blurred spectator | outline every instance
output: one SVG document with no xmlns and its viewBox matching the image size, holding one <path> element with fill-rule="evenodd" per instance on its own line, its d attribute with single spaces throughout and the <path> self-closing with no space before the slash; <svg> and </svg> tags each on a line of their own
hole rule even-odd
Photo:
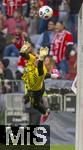
<svg viewBox="0 0 83 150">
<path fill-rule="evenodd" d="M 59 7 L 59 21 L 64 21 L 65 26 L 68 27 L 68 23 L 69 11 L 70 11 L 69 6 L 69 0 L 62 0 L 62 2 L 60 6 Z"/>
<path fill-rule="evenodd" d="M 6 43 L 6 40 L 2 31 L 0 31 L 0 58 L 4 57 L 3 56 L 4 51 Z"/>
<path fill-rule="evenodd" d="M 19 42 L 18 41 L 16 38 L 16 36 L 10 35 L 8 35 L 6 40 L 6 44 L 7 44 L 5 47 L 3 55 L 5 58 L 5 56 L 12 57 L 19 56 L 19 51 L 16 46 L 15 43 Z"/>
<path fill-rule="evenodd" d="M 2 0 L 0 0 L 0 11 L 2 7 Z"/>
<path fill-rule="evenodd" d="M 63 22 L 58 21 L 55 26 L 55 36 L 52 42 L 51 47 L 50 55 L 52 55 L 54 59 L 56 64 L 57 64 L 58 70 L 59 68 L 62 77 L 65 78 L 67 73 L 68 73 L 69 70 L 68 65 L 68 61 L 69 55 L 73 47 L 73 38 L 71 33 L 66 30 L 64 25 Z"/>
<path fill-rule="evenodd" d="M 20 56 L 19 57 L 16 70 L 16 79 L 21 79 L 21 77 L 22 77 L 25 65 L 27 62 L 27 61 L 24 57 Z"/>
<path fill-rule="evenodd" d="M 0 9 L 0 20 L 2 23 L 3 24 L 4 24 L 5 18 L 5 17 Z"/>
<path fill-rule="evenodd" d="M 2 12 L 0 10 L 0 58 L 4 57 L 3 56 L 4 48 L 5 48 L 6 40 L 3 30 L 3 20 L 4 20 Z"/>
<path fill-rule="evenodd" d="M 24 18 L 23 16 L 22 9 L 19 8 L 19 9 L 15 11 L 12 17 L 7 19 L 4 24 L 4 28 L 7 28 L 7 32 L 11 34 L 13 33 L 17 25 L 18 25 L 22 26 L 24 33 L 25 31 L 27 35 L 28 33 L 28 26 L 27 22 Z"/>
<path fill-rule="evenodd" d="M 12 34 L 7 35 L 7 46 L 5 48 L 4 52 L 4 56 L 15 57 L 15 56 L 19 56 L 19 53 L 20 49 L 24 43 L 24 41 L 29 40 L 30 40 L 29 36 L 28 38 L 27 35 L 24 31 L 23 33 L 23 29 L 21 25 L 17 25 L 15 29 Z"/>
<path fill-rule="evenodd" d="M 23 9 L 23 13 L 25 16 L 27 9 L 27 4 L 28 0 L 3 0 L 2 6 L 2 10 L 5 16 L 7 15 L 9 17 L 13 16 L 14 12 L 19 8 L 22 8 Z"/>
<path fill-rule="evenodd" d="M 15 36 L 16 41 L 14 42 L 13 42 L 18 49 L 20 50 L 20 49 L 24 43 L 25 39 L 26 41 L 27 36 L 26 32 L 23 31 L 23 27 L 21 25 L 17 25 L 15 29 L 12 34 Z"/>
<path fill-rule="evenodd" d="M 30 0 L 30 12 L 29 16 L 32 18 L 39 16 L 38 15 L 38 0 Z"/>
<path fill-rule="evenodd" d="M 74 80 L 75 77 L 77 73 L 77 55 L 75 51 L 75 54 L 69 57 L 69 73 L 67 75 L 66 79 L 70 80 Z"/>
<path fill-rule="evenodd" d="M 21 8 L 22 8 L 23 14 L 23 16 L 28 17 L 29 9 L 29 0 L 22 0 L 20 1 L 24 1 Z"/>
<path fill-rule="evenodd" d="M 39 8 L 38 4 L 38 0 L 30 0 L 30 10 L 29 14 L 30 24 L 30 32 L 29 33 L 33 35 L 33 34 L 37 34 L 37 26 L 38 12 Z"/>
<path fill-rule="evenodd" d="M 46 5 L 50 6 L 53 10 L 53 14 L 52 18 L 54 18 L 56 22 L 58 20 L 59 14 L 59 5 L 61 4 L 62 0 L 39 0 L 39 6 L 41 7 L 45 5 Z M 46 29 L 46 25 L 47 27 L 48 20 L 46 20 L 39 18 L 38 25 L 38 32 L 39 34 L 45 31 Z"/>
<path fill-rule="evenodd" d="M 25 16 L 23 13 L 24 16 L 28 18 L 30 13 L 30 0 L 28 0 L 27 3 L 27 9 L 26 7 L 27 10 Z"/>
<path fill-rule="evenodd" d="M 9 80 L 13 80 L 13 75 L 10 69 L 7 68 L 9 64 L 9 60 L 7 59 L 3 59 L 1 60 L 0 61 L 0 78 L 2 85 L 2 93 L 11 92 L 12 91 L 11 86 L 11 81 Z"/>
<path fill-rule="evenodd" d="M 45 67 L 46 65 L 47 71 L 48 73 L 56 75 L 56 78 L 61 78 L 61 75 L 55 64 L 54 60 L 53 60 L 52 56 L 46 56 L 44 61 Z"/>
<path fill-rule="evenodd" d="M 46 47 L 48 47 L 50 51 L 50 45 L 54 35 L 55 21 L 53 20 L 49 20 L 47 27 L 47 30 L 42 33 L 39 38 L 36 44 L 36 48 L 37 50 L 40 49 L 41 46 Z"/>
<path fill-rule="evenodd" d="M 70 25 L 68 27 L 70 28 L 68 28 L 71 33 L 73 34 L 74 42 L 77 43 L 77 36 L 78 22 L 78 16 L 79 10 L 83 1 L 83 0 L 69 0 L 69 4 L 70 10 L 68 24 Z"/>
<path fill-rule="evenodd" d="M 3 24 L 1 19 L 0 22 L 0 32 L 3 32 Z"/>
</svg>

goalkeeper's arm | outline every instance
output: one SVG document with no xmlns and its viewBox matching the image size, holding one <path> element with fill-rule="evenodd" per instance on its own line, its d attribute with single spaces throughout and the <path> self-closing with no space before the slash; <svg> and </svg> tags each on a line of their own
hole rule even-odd
<svg viewBox="0 0 83 150">
<path fill-rule="evenodd" d="M 29 61 L 30 57 L 29 54 L 24 53 L 20 52 L 20 55 L 26 59 L 28 59 Z"/>
<path fill-rule="evenodd" d="M 40 50 L 39 56 L 38 69 L 39 76 L 43 75 L 44 72 L 43 67 L 43 61 L 46 55 L 48 55 L 48 48 L 47 47 L 43 48 L 45 47 L 41 47 Z"/>
<path fill-rule="evenodd" d="M 39 60 L 38 65 L 38 72 L 39 76 L 42 76 L 44 72 L 43 67 L 43 61 L 41 60 Z"/>
</svg>

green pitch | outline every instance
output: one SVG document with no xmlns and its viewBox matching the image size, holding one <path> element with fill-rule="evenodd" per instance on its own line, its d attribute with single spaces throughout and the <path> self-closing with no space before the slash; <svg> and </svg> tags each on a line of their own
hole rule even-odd
<svg viewBox="0 0 83 150">
<path fill-rule="evenodd" d="M 36 146 L 32 147 L 28 147 L 27 145 L 25 146 L 6 146 L 2 144 L 0 144 L 0 150 L 49 150 L 49 148 L 43 148 L 45 147 L 42 148 L 41 146 L 37 147 Z M 50 148 L 50 150 L 75 150 L 75 146 L 73 145 L 51 145 Z"/>
<path fill-rule="evenodd" d="M 73 145 L 51 145 L 50 148 L 50 150 L 75 150 L 75 146 Z"/>
</svg>

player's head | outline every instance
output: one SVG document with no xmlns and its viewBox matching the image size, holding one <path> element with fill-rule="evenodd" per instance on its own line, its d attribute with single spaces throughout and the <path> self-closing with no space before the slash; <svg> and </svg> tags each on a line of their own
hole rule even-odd
<svg viewBox="0 0 83 150">
<path fill-rule="evenodd" d="M 65 26 L 63 21 L 57 21 L 55 25 L 55 30 L 56 32 L 60 32 L 65 29 Z"/>
<path fill-rule="evenodd" d="M 47 28 L 48 31 L 53 31 L 55 27 L 55 21 L 51 19 L 48 21 Z"/>
</svg>

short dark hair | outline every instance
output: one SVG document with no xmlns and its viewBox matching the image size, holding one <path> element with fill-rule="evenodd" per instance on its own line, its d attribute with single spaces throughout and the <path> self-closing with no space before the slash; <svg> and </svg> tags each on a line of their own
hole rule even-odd
<svg viewBox="0 0 83 150">
<path fill-rule="evenodd" d="M 56 24 L 59 23 L 65 27 L 63 28 L 67 28 L 65 26 L 65 24 L 62 20 L 58 20 L 56 23 Z"/>
<path fill-rule="evenodd" d="M 56 24 L 56 20 L 54 18 L 50 18 L 48 21 L 49 24 L 50 20 L 52 22 L 55 24 Z"/>
</svg>

